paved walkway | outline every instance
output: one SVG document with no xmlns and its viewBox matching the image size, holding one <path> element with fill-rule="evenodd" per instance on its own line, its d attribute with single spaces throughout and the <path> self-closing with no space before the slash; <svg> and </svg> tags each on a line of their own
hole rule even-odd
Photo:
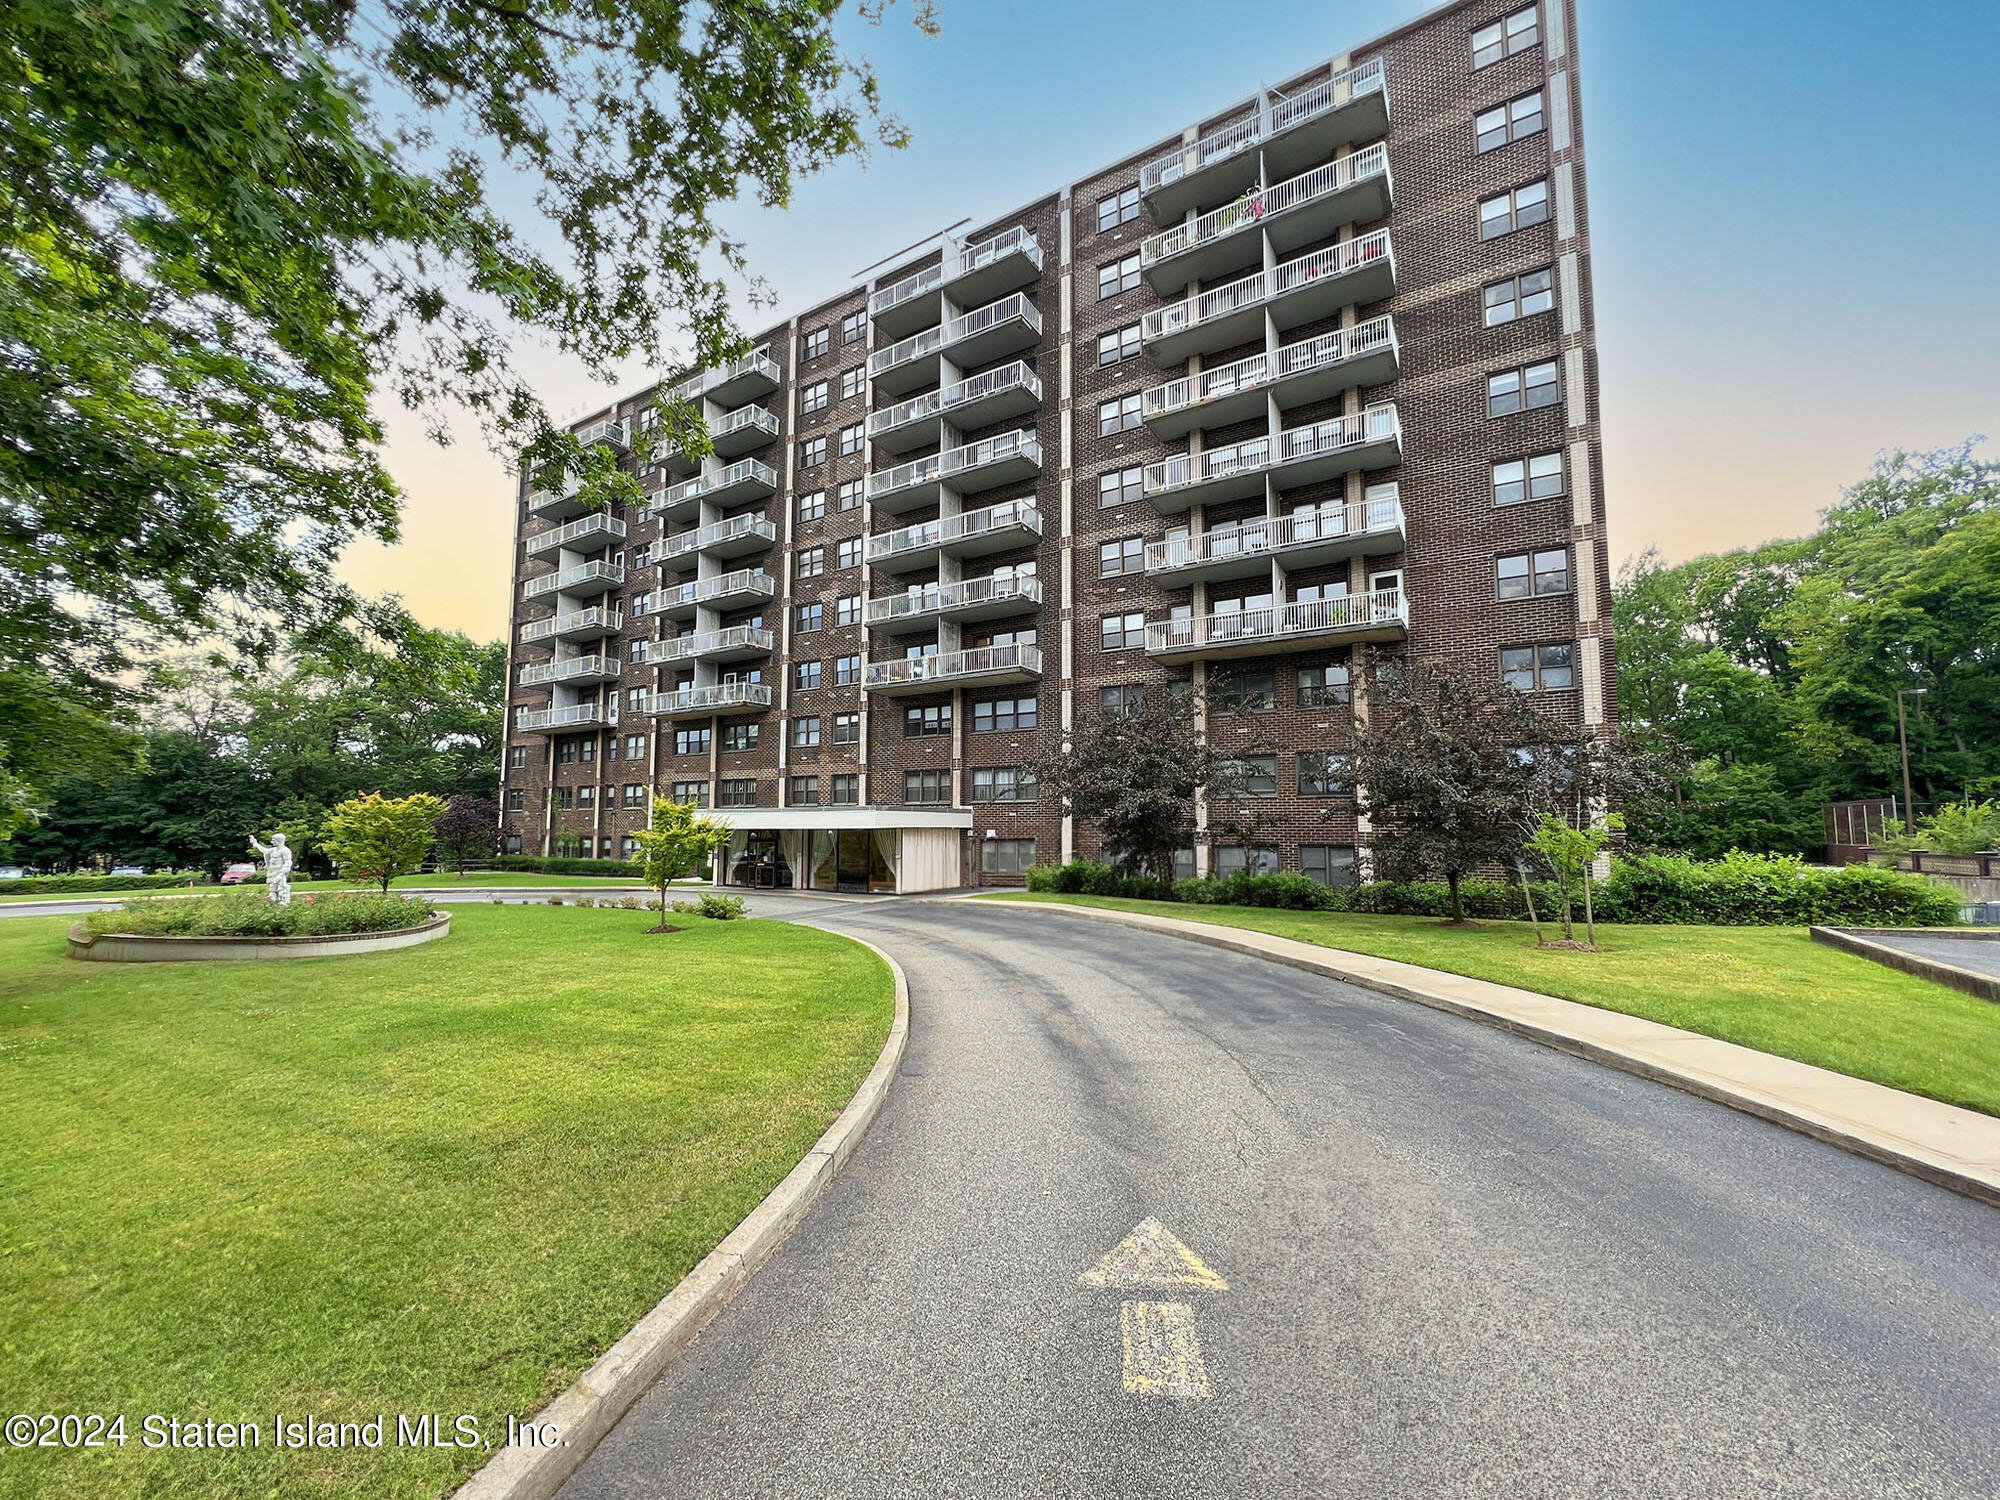
<svg viewBox="0 0 2000 1500">
<path fill-rule="evenodd" d="M 1895 934 L 1871 930 L 1867 935 L 1870 941 L 1914 955 L 2000 979 L 2000 929 L 1988 936 L 1957 938 L 1912 934 Z"/>
</svg>

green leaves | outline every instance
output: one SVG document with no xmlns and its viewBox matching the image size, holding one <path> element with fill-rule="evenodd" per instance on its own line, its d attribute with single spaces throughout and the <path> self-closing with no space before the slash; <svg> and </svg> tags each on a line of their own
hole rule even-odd
<svg viewBox="0 0 2000 1500">
<path fill-rule="evenodd" d="M 663 901 L 667 888 L 675 881 L 694 873 L 728 844 L 731 828 L 718 820 L 702 816 L 691 805 L 656 799 L 652 808 L 649 829 L 635 833 L 646 883 L 661 892 Z"/>
<path fill-rule="evenodd" d="M 320 844 L 342 878 L 361 883 L 376 883 L 385 893 L 394 877 L 417 872 L 432 844 L 434 826 L 446 807 L 442 800 L 422 793 L 399 799 L 387 799 L 371 793 L 339 804 L 326 819 Z"/>
</svg>

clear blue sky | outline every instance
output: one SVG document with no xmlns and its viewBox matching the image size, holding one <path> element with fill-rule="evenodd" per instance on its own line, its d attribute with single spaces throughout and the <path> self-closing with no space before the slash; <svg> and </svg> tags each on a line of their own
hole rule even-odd
<svg viewBox="0 0 2000 1500">
<path fill-rule="evenodd" d="M 1580 29 L 1613 559 L 1656 546 L 1673 558 L 1800 532 L 1884 447 L 1942 447 L 2000 423 L 2000 0 L 1929 0 L 1891 6 L 1824 0 L 1583 0 Z M 875 63 L 887 103 L 913 128 L 913 145 L 806 182 L 789 211 L 727 214 L 788 315 L 840 291 L 863 266 L 957 220 L 997 215 L 1417 13 L 1416 0 L 1240 0 L 1228 6 L 1157 0 L 945 0 L 940 37 L 922 37 L 899 5 L 878 30 L 848 19 L 849 41 Z M 504 626 L 512 484 L 474 435 L 447 457 L 425 449 L 416 425 L 396 420 L 389 459 L 411 495 L 402 547 L 359 554 L 349 571 L 366 588 L 399 590 L 426 620 L 490 636 Z M 602 400 L 573 372 L 550 366 L 546 384 L 558 408 Z M 440 571 L 437 548 L 458 560 Z"/>
</svg>

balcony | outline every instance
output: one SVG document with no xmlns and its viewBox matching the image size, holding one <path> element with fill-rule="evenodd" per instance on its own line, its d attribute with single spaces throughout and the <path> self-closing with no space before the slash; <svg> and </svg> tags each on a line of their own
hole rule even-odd
<svg viewBox="0 0 2000 1500">
<path fill-rule="evenodd" d="M 1386 316 L 1280 348 L 1275 354 L 1262 354 L 1155 386 L 1144 393 L 1143 415 L 1148 431 L 1161 440 L 1179 438 L 1196 428 L 1216 428 L 1256 418 L 1266 410 L 1267 391 L 1284 410 L 1321 401 L 1346 388 L 1380 385 L 1394 378 L 1399 370 L 1399 349 L 1391 317 Z"/>
<path fill-rule="evenodd" d="M 706 554 L 723 558 L 743 557 L 767 549 L 777 541 L 777 528 L 764 516 L 740 515 L 668 539 L 654 548 L 653 560 L 665 565 L 675 565 L 698 554 Z"/>
<path fill-rule="evenodd" d="M 779 418 L 765 407 L 750 405 L 730 413 L 711 427 L 711 439 L 714 451 L 720 457 L 733 459 L 770 444 L 779 436 Z"/>
<path fill-rule="evenodd" d="M 523 601 L 563 592 L 594 594 L 621 586 L 625 582 L 626 570 L 617 563 L 594 561 L 559 572 L 530 579 L 522 586 Z"/>
<path fill-rule="evenodd" d="M 558 683 L 592 683 L 616 681 L 622 675 L 623 665 L 618 657 L 606 654 L 590 654 L 526 666 L 521 669 L 519 680 L 523 687 L 550 685 Z"/>
<path fill-rule="evenodd" d="M 1032 429 L 1020 429 L 868 475 L 867 496 L 871 505 L 886 514 L 899 514 L 937 503 L 945 486 L 964 494 L 978 493 L 1034 477 L 1041 469 L 1040 445 Z"/>
<path fill-rule="evenodd" d="M 1017 225 L 980 241 L 962 245 L 946 255 L 942 269 L 945 287 L 955 302 L 963 306 L 977 306 L 1036 283 L 1042 274 L 1043 257 L 1041 248 L 1028 228 Z"/>
<path fill-rule="evenodd" d="M 1147 239 L 1141 246 L 1142 269 L 1155 290 L 1163 295 L 1183 288 L 1191 281 L 1211 282 L 1262 262 L 1264 235 L 1280 255 L 1331 237 L 1344 225 L 1373 222 L 1391 211 L 1393 191 L 1386 150 L 1380 143 L 1347 157 L 1323 163 L 1302 174 L 1261 190 L 1254 186 L 1229 204 Z"/>
<path fill-rule="evenodd" d="M 616 725 L 618 721 L 615 702 L 605 705 L 589 703 L 542 709 L 519 709 L 516 716 L 517 730 L 521 732 L 561 732 L 569 730 Z"/>
<path fill-rule="evenodd" d="M 524 645 L 546 640 L 573 642 L 600 639 L 606 636 L 619 634 L 623 630 L 624 617 L 622 612 L 613 608 L 593 607 L 582 611 L 574 611 L 527 623 L 522 627 L 520 639 Z"/>
<path fill-rule="evenodd" d="M 944 267 L 940 264 L 921 269 L 870 295 L 868 311 L 879 335 L 892 339 L 902 339 L 920 330 L 934 326 L 941 320 L 941 292 L 944 275 Z"/>
<path fill-rule="evenodd" d="M 642 617 L 653 615 L 676 621 L 692 619 L 700 606 L 726 610 L 772 599 L 776 590 L 775 580 L 761 568 L 750 568 L 659 590 L 639 599 L 635 605 L 635 614 Z"/>
<path fill-rule="evenodd" d="M 689 401 L 709 400 L 728 410 L 768 395 L 781 384 L 781 373 L 765 349 L 757 349 L 742 359 L 718 368 L 706 370 L 682 382 L 673 393 Z"/>
<path fill-rule="evenodd" d="M 698 515 L 703 501 L 710 501 L 724 508 L 768 499 L 777 492 L 778 474 L 767 464 L 755 458 L 742 460 L 661 491 L 648 507 L 651 515 L 670 520 L 686 520 Z"/>
<path fill-rule="evenodd" d="M 1193 455 L 1176 456 L 1144 467 L 1143 480 L 1148 499 L 1162 512 L 1180 512 L 1195 504 L 1212 504 L 1261 494 L 1267 474 L 1279 490 L 1293 488 L 1342 473 L 1384 468 L 1400 459 L 1400 428 L 1395 405 L 1386 402 L 1353 416 L 1345 416 Z"/>
<path fill-rule="evenodd" d="M 1219 659 L 1306 650 L 1349 643 L 1398 641 L 1407 637 L 1407 600 L 1401 589 L 1388 589 L 1351 596 L 1148 624 L 1145 647 L 1149 655 L 1166 660 Z"/>
<path fill-rule="evenodd" d="M 1274 558 L 1293 570 L 1325 565 L 1356 556 L 1387 556 L 1403 551 L 1405 544 L 1404 516 L 1392 484 L 1373 497 L 1353 504 L 1305 510 L 1276 519 L 1261 518 L 1195 535 L 1150 543 L 1145 554 L 1146 575 L 1166 589 L 1245 577 L 1269 577 L 1269 564 Z"/>
<path fill-rule="evenodd" d="M 940 444 L 946 420 L 959 430 L 976 429 L 1038 410 L 1042 399 L 1042 385 L 1024 361 L 1015 362 L 869 414 L 868 438 L 879 449 L 893 455 Z"/>
<path fill-rule="evenodd" d="M 998 619 L 1039 609 L 1042 601 L 1041 585 L 1034 577 L 988 577 L 912 588 L 904 592 L 868 599 L 864 616 L 867 627 L 890 634 L 922 633 L 933 629 L 941 618 L 967 622 Z"/>
<path fill-rule="evenodd" d="M 585 446 L 600 445 L 606 446 L 621 454 L 629 451 L 629 428 L 624 420 L 613 418 L 605 418 L 595 421 L 578 431 L 576 435 Z"/>
<path fill-rule="evenodd" d="M 649 643 L 646 658 L 648 665 L 664 665 L 696 661 L 735 662 L 770 656 L 774 648 L 774 634 L 769 629 L 751 626 L 737 626 L 714 631 L 691 633 Z"/>
<path fill-rule="evenodd" d="M 524 544 L 527 555 L 536 556 L 560 550 L 593 551 L 626 537 L 628 529 L 627 523 L 602 511 L 597 511 L 579 520 L 529 536 Z"/>
<path fill-rule="evenodd" d="M 1038 646 L 1010 644 L 925 656 L 870 662 L 863 667 L 863 690 L 888 695 L 925 693 L 956 686 L 997 686 L 1037 682 L 1042 676 L 1042 660 Z"/>
<path fill-rule="evenodd" d="M 641 711 L 657 718 L 697 717 L 737 711 L 769 709 L 772 701 L 772 688 L 769 684 L 735 681 L 680 689 L 652 694 L 642 703 Z"/>
<path fill-rule="evenodd" d="M 1196 354 L 1206 354 L 1261 339 L 1266 312 L 1281 332 L 1324 318 L 1346 305 L 1377 302 L 1393 294 L 1395 286 L 1394 255 L 1386 229 L 1350 241 L 1326 247 L 1266 271 L 1260 271 L 1147 313 L 1142 321 L 1142 342 L 1148 357 L 1161 367 L 1181 363 Z"/>
<path fill-rule="evenodd" d="M 1295 172 L 1344 146 L 1381 138 L 1388 129 L 1388 102 L 1380 58 L 1341 72 L 1289 96 L 1270 98 L 1268 112 L 1229 124 L 1190 145 L 1178 147 L 1145 164 L 1140 171 L 1140 192 L 1157 223 L 1183 218 L 1189 210 L 1234 198 L 1257 181 L 1259 145 L 1266 163 L 1276 173 Z"/>
<path fill-rule="evenodd" d="M 1033 347 L 1041 340 L 1042 322 L 1039 310 L 1024 294 L 1016 293 L 973 310 L 870 355 L 869 371 L 876 391 L 892 397 L 907 395 L 939 382 L 944 351 L 950 351 L 954 364 L 974 367 Z"/>
<path fill-rule="evenodd" d="M 1031 500 L 1018 500 L 869 537 L 866 556 L 872 569 L 894 574 L 928 571 L 936 567 L 941 556 L 977 557 L 1032 546 L 1042 535 L 1042 518 Z"/>
<path fill-rule="evenodd" d="M 531 490 L 526 501 L 529 514 L 544 521 L 561 522 L 588 513 L 591 508 L 581 497 L 579 484 L 572 478 L 557 488 Z"/>
</svg>

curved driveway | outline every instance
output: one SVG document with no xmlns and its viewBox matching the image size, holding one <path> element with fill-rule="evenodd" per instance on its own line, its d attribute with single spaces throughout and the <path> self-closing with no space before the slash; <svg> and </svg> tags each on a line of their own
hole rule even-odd
<svg viewBox="0 0 2000 1500">
<path fill-rule="evenodd" d="M 805 1223 L 571 1479 L 567 1500 L 679 1496 L 1980 1496 L 2000 1495 L 2000 1213 L 1740 1114 L 1457 1018 L 1202 945 L 1057 914 L 1029 916 L 959 901 L 832 904 L 763 896 L 758 908 L 870 939 L 904 963 L 912 990 L 912 1044 L 896 1087 L 862 1147 Z M 1080 1284 L 1079 1276 L 1150 1216 L 1190 1247 L 1229 1289 L 1132 1290 Z M 1193 1335 L 1167 1341 L 1170 1374 L 1198 1349 L 1207 1399 L 1126 1390 L 1121 1306 L 1150 1299 L 1181 1301 Z M 1160 1351 L 1158 1312 L 1138 1323 L 1140 1375 Z"/>
</svg>

